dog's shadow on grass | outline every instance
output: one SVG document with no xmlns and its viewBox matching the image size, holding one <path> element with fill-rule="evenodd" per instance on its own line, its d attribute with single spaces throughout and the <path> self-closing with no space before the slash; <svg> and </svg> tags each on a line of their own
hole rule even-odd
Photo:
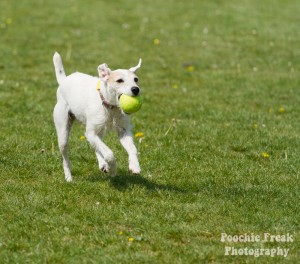
<svg viewBox="0 0 300 264">
<path fill-rule="evenodd" d="M 155 191 L 159 190 L 164 191 L 169 191 L 182 193 L 186 193 L 187 191 L 185 190 L 169 184 L 158 184 L 151 180 L 149 180 L 140 175 L 133 175 L 128 172 L 121 171 L 117 176 L 113 177 L 112 177 L 105 175 L 92 175 L 87 178 L 87 181 L 93 182 L 108 181 L 111 186 L 116 189 L 120 191 L 125 191 L 134 187 L 135 186 L 139 186 L 144 188 L 150 191 Z"/>
</svg>

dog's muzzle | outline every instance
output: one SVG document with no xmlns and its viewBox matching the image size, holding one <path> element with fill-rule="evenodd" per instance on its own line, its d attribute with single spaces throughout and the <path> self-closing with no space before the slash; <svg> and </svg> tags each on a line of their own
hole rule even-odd
<svg viewBox="0 0 300 264">
<path fill-rule="evenodd" d="M 140 91 L 139 87 L 133 87 L 132 86 L 131 91 L 135 97 L 136 96 L 138 95 Z"/>
</svg>

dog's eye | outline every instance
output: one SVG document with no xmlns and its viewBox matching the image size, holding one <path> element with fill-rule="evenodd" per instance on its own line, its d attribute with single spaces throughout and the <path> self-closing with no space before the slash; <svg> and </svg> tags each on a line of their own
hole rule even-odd
<svg viewBox="0 0 300 264">
<path fill-rule="evenodd" d="M 137 84 L 138 82 L 138 78 L 134 78 L 134 80 Z"/>
<path fill-rule="evenodd" d="M 119 83 L 123 83 L 125 81 L 123 79 L 119 79 L 115 82 Z"/>
</svg>

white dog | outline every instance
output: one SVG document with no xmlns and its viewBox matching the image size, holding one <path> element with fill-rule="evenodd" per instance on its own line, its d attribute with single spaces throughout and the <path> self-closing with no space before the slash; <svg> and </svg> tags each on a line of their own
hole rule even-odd
<svg viewBox="0 0 300 264">
<path fill-rule="evenodd" d="M 57 103 L 54 109 L 54 120 L 58 138 L 59 148 L 62 154 L 64 172 L 66 181 L 72 181 L 70 165 L 67 150 L 69 134 L 72 123 L 75 118 L 86 125 L 85 137 L 95 149 L 99 165 L 100 170 L 108 173 L 112 176 L 116 176 L 116 160 L 112 151 L 102 140 L 102 138 L 107 130 L 116 130 L 119 136 L 120 142 L 127 152 L 129 156 L 129 170 L 134 174 L 140 174 L 140 167 L 137 154 L 137 150 L 133 141 L 133 137 L 131 132 L 130 117 L 121 110 L 119 106 L 119 97 L 123 94 L 132 96 L 136 96 L 140 94 L 140 89 L 138 85 L 138 78 L 135 73 L 141 66 L 141 58 L 138 65 L 127 70 L 120 69 L 111 71 L 105 63 L 98 66 L 99 78 L 77 72 L 66 77 L 60 55 L 56 52 L 53 57 L 53 61 L 55 68 L 56 77 L 59 85 L 57 92 Z"/>
</svg>

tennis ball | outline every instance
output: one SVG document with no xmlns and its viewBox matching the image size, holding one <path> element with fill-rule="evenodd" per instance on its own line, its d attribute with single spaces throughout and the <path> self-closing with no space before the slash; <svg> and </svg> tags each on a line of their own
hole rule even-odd
<svg viewBox="0 0 300 264">
<path fill-rule="evenodd" d="M 122 94 L 119 100 L 120 106 L 124 113 L 129 114 L 135 113 L 136 112 L 141 108 L 142 104 L 142 100 L 141 96 L 131 96 L 123 94 Z"/>
</svg>

